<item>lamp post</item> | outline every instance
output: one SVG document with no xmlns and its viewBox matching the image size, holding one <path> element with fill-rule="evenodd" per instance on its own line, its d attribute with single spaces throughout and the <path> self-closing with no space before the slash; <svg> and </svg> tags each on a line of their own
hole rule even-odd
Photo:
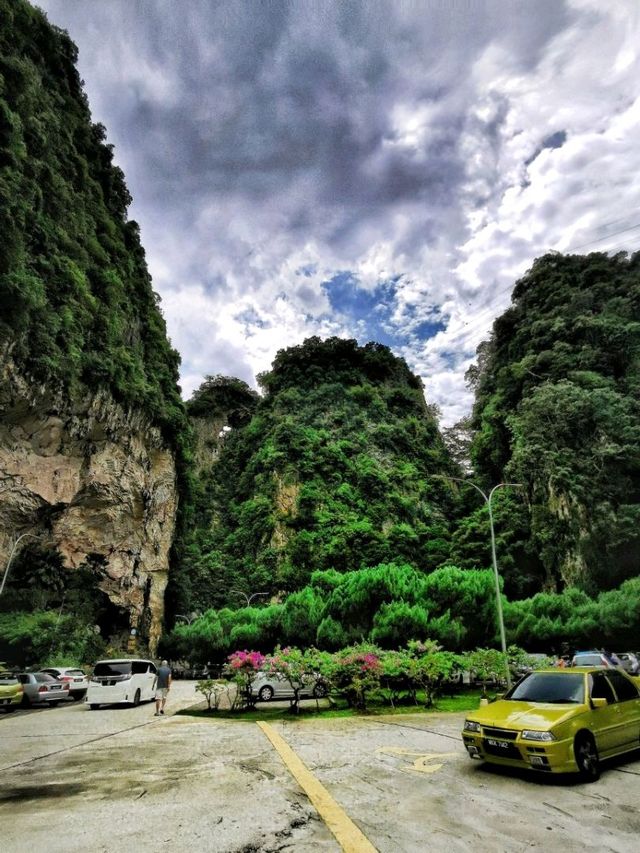
<svg viewBox="0 0 640 853">
<path fill-rule="evenodd" d="M 234 592 L 244 597 L 247 603 L 247 606 L 250 606 L 252 600 L 257 597 L 262 596 L 267 596 L 270 594 L 267 592 L 256 592 L 249 595 L 243 591 L 238 589 L 233 589 L 229 591 Z"/>
<path fill-rule="evenodd" d="M 2 594 L 9 572 L 10 567 L 19 542 L 26 537 L 40 538 L 37 534 L 26 532 L 18 537 L 13 544 L 12 548 L 6 568 L 2 578 L 2 581 L 0 585 L 0 595 Z"/>
<path fill-rule="evenodd" d="M 500 633 L 502 651 L 504 656 L 506 671 L 506 679 L 508 688 L 511 688 L 511 677 L 507 657 L 506 638 L 503 615 L 500 588 L 499 575 L 497 563 L 495 539 L 494 525 L 491 501 L 496 490 L 502 487 L 522 487 L 521 483 L 499 483 L 492 488 L 488 495 L 475 483 L 470 480 L 442 475 L 433 475 L 439 478 L 460 482 L 472 486 L 480 494 L 487 505 L 489 514 L 492 558 L 496 593 L 497 617 Z"/>
</svg>

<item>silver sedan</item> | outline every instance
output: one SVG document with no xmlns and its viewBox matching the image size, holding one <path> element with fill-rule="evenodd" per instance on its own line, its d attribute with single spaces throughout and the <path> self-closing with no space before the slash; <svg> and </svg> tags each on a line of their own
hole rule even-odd
<svg viewBox="0 0 640 853">
<path fill-rule="evenodd" d="M 31 672 L 27 673 L 19 673 L 18 677 L 23 686 L 23 705 L 43 704 L 56 705 L 69 698 L 69 686 L 57 680 L 47 673 L 41 672 Z"/>
</svg>

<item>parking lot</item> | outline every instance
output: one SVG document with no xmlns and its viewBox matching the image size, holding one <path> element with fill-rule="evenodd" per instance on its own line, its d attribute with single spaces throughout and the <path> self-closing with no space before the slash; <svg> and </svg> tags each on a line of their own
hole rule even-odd
<svg viewBox="0 0 640 853">
<path fill-rule="evenodd" d="M 205 850 L 226 853 L 273 853 L 277 851 L 339 851 L 341 847 L 264 730 L 254 723 L 175 716 L 155 718 L 153 705 L 89 711 L 82 703 L 0 716 L 0 810 L 3 851 L 35 851 Z M 527 775 L 484 766 L 468 759 L 458 736 L 463 714 L 393 716 L 276 722 L 267 728 L 293 750 L 334 805 L 334 818 L 362 833 L 369 848 L 382 853 L 434 851 L 637 851 L 640 834 L 640 755 L 605 767 L 600 782 L 590 785 L 553 777 Z M 198 700 L 192 682 L 174 682 L 168 706 L 169 714 Z"/>
</svg>

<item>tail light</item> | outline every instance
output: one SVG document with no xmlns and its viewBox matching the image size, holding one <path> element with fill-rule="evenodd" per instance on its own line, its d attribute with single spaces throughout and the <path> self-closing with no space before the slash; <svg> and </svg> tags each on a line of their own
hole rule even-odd
<svg viewBox="0 0 640 853">
<path fill-rule="evenodd" d="M 43 693 L 48 691 L 48 687 L 45 685 L 43 685 L 38 688 L 38 693 Z"/>
</svg>

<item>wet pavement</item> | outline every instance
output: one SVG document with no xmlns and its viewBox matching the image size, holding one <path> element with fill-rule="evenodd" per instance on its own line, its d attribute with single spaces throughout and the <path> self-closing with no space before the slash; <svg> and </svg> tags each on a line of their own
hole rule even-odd
<svg viewBox="0 0 640 853">
<path fill-rule="evenodd" d="M 0 815 L 4 853 L 75 851 L 202 850 L 224 853 L 274 853 L 284 851 L 338 851 L 342 849 L 263 731 L 255 723 L 170 715 L 173 711 L 200 700 L 192 682 L 174 682 L 166 717 L 155 718 L 153 705 L 92 711 L 79 704 L 0 717 Z M 588 785 L 569 779 L 487 767 L 468 759 L 459 736 L 463 714 L 437 714 L 293 720 L 271 724 L 344 814 L 380 853 L 531 851 L 610 851 L 636 853 L 640 836 L 640 755 L 604 766 L 601 781 Z"/>
</svg>

